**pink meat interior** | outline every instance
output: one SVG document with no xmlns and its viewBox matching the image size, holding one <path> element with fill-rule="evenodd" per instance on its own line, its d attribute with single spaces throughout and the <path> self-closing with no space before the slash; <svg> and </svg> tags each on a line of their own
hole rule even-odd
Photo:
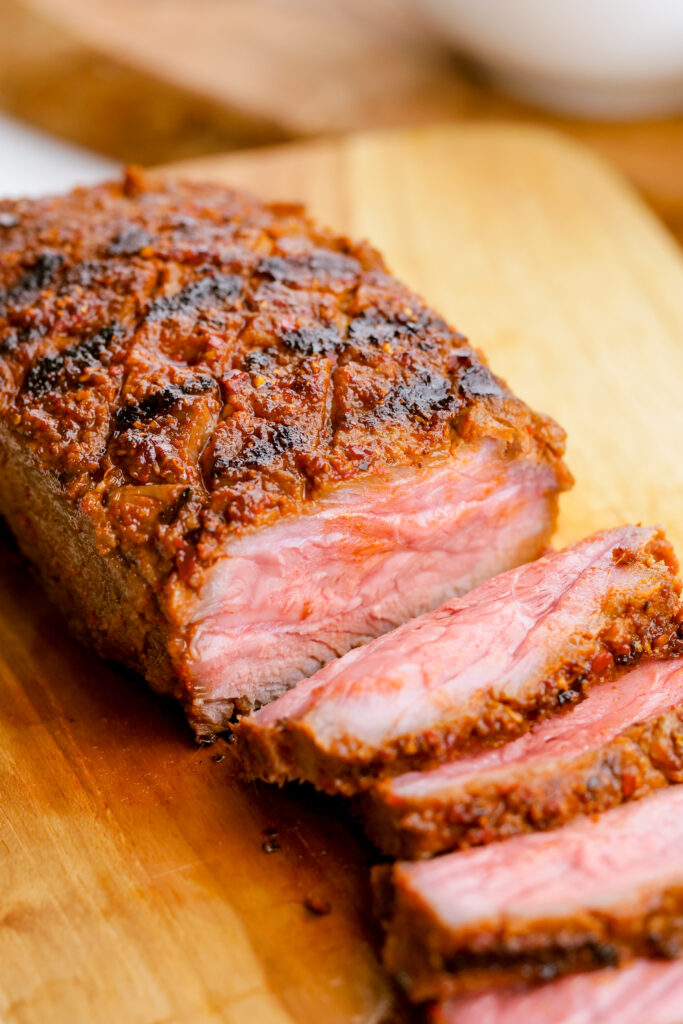
<svg viewBox="0 0 683 1024">
<path fill-rule="evenodd" d="M 536 690 L 554 663 L 561 662 L 576 634 L 597 636 L 604 624 L 603 598 L 615 587 L 635 586 L 641 569 L 617 566 L 611 554 L 616 545 L 632 550 L 647 543 L 655 533 L 654 529 L 628 526 L 607 531 L 533 563 L 497 576 L 465 595 L 330 664 L 254 716 L 260 728 L 282 719 L 305 721 L 320 745 L 332 747 L 350 738 L 373 749 L 394 738 L 428 728 L 478 702 L 483 692 L 514 701 Z M 477 537 L 482 540 L 482 529 L 476 528 Z"/>
<path fill-rule="evenodd" d="M 382 789 L 396 798 L 433 799 L 448 793 L 456 786 L 465 786 L 474 779 L 482 782 L 502 771 L 524 768 L 528 770 L 566 758 L 574 758 L 607 744 L 631 725 L 662 714 L 672 707 L 683 704 L 683 658 L 643 663 L 616 682 L 607 683 L 594 687 L 585 699 L 568 714 L 545 719 L 530 732 L 513 742 L 442 766 L 432 771 L 407 773 L 385 782 Z"/>
<path fill-rule="evenodd" d="M 596 819 L 580 818 L 556 831 L 519 836 L 504 842 L 446 855 L 422 862 L 402 863 L 396 868 L 402 884 L 436 917 L 455 930 L 477 922 L 521 918 L 549 920 L 584 908 L 605 909 L 625 901 L 636 908 L 648 890 L 660 891 L 668 885 L 683 882 L 683 786 L 660 791 L 645 800 L 619 806 Z"/>
<path fill-rule="evenodd" d="M 425 464 L 421 469 L 401 468 L 379 481 L 347 486 L 329 495 L 312 513 L 283 521 L 234 541 L 210 574 L 194 614 L 186 671 L 198 697 L 208 702 L 243 695 L 249 703 L 263 703 L 340 654 L 469 589 L 499 571 L 536 556 L 549 537 L 553 526 L 556 484 L 555 471 L 536 461 L 502 459 L 497 444 L 487 441 L 478 448 Z"/>
<path fill-rule="evenodd" d="M 679 1024 L 683 1018 L 683 961 L 668 963 L 639 960 L 625 967 L 575 975 L 528 991 L 514 992 L 492 992 L 444 1003 L 434 1008 L 429 1018 L 430 1024 Z"/>
</svg>

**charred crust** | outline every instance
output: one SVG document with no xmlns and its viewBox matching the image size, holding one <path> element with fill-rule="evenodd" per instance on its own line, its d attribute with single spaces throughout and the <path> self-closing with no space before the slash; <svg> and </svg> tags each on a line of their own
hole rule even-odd
<svg viewBox="0 0 683 1024">
<path fill-rule="evenodd" d="M 249 352 L 244 358 L 242 365 L 243 368 L 248 371 L 262 370 L 270 366 L 277 358 L 278 350 L 274 347 L 270 346 L 263 349 L 256 349 Z"/>
<path fill-rule="evenodd" d="M 389 856 L 405 859 L 417 859 L 450 850 L 470 848 L 525 833 L 559 828 L 578 815 L 594 815 L 631 800 L 640 799 L 662 787 L 683 782 L 683 710 L 673 709 L 630 727 L 599 749 L 564 760 L 558 765 L 508 767 L 469 782 L 464 788 L 446 786 L 443 794 L 420 800 L 399 797 L 382 783 L 360 798 L 356 807 L 373 841 Z"/>
<path fill-rule="evenodd" d="M 27 300 L 52 283 L 57 273 L 64 263 L 64 258 L 60 253 L 45 251 L 40 254 L 26 270 L 18 282 L 8 290 L 0 294 L 0 302 L 9 306 L 17 305 Z"/>
<path fill-rule="evenodd" d="M 181 491 L 177 498 L 169 505 L 163 508 L 159 516 L 160 522 L 166 525 L 173 523 L 178 517 L 183 507 L 190 501 L 193 496 L 193 490 L 189 487 L 185 487 Z"/>
<path fill-rule="evenodd" d="M 336 251 L 316 247 L 311 253 L 299 258 L 285 258 L 277 256 L 263 258 L 257 263 L 256 273 L 274 282 L 295 286 L 305 285 L 318 275 L 345 280 L 353 281 L 360 270 L 360 265 L 355 258 Z"/>
<path fill-rule="evenodd" d="M 583 677 L 571 683 L 573 684 L 565 690 L 560 690 L 557 696 L 557 701 L 558 707 L 565 707 L 576 703 L 581 700 L 583 693 L 583 689 L 586 681 Z"/>
<path fill-rule="evenodd" d="M 215 185 L 161 182 L 131 168 L 121 182 L 78 190 L 66 196 L 3 205 L 0 235 L 0 419 L 27 444 L 72 500 L 87 510 L 102 549 L 117 547 L 135 560 L 144 559 L 144 575 L 168 579 L 182 567 L 210 564 L 228 536 L 304 510 L 308 502 L 365 474 L 381 474 L 398 465 L 420 465 L 428 457 L 448 458 L 454 446 L 505 436 L 503 454 L 546 463 L 559 491 L 570 484 L 562 462 L 563 434 L 550 420 L 535 414 L 506 391 L 462 337 L 387 272 L 380 256 L 369 247 L 316 226 L 298 205 L 264 203 Z M 155 486 L 154 508 L 168 502 L 168 514 L 143 517 L 140 487 Z M 192 487 L 193 495 L 177 516 L 174 512 L 177 483 Z M 154 543 L 144 547 L 145 529 Z"/>
<path fill-rule="evenodd" d="M 200 376 L 191 379 L 179 386 L 173 385 L 167 385 L 160 389 L 151 393 L 139 402 L 124 406 L 117 411 L 114 420 L 117 432 L 123 432 L 141 424 L 146 423 L 172 411 L 184 398 L 203 394 L 215 388 L 215 381 L 210 376 Z"/>
<path fill-rule="evenodd" d="M 16 352 L 21 346 L 29 344 L 40 339 L 43 333 L 39 326 L 31 327 L 12 327 L 6 330 L 0 342 L 0 354 L 11 354 Z"/>
<path fill-rule="evenodd" d="M 233 302 L 240 296 L 243 285 L 242 279 L 237 275 L 203 271 L 206 275 L 200 277 L 177 293 L 160 297 L 153 302 L 145 316 L 148 321 L 162 320 L 180 313 L 191 314 L 211 302 Z"/>
<path fill-rule="evenodd" d="M 105 250 L 105 255 L 112 256 L 131 256 L 139 254 L 142 250 L 153 246 L 154 238 L 149 232 L 131 224 L 115 235 Z"/>
<path fill-rule="evenodd" d="M 110 353 L 112 343 L 121 336 L 122 330 L 118 325 L 105 326 L 94 335 L 78 343 L 63 350 L 54 356 L 46 356 L 36 361 L 27 374 L 24 385 L 24 391 L 27 396 L 34 398 L 42 398 L 49 393 L 66 387 L 78 380 L 78 376 L 85 370 L 105 363 Z"/>
<path fill-rule="evenodd" d="M 379 404 L 376 413 L 378 419 L 390 419 L 399 421 L 408 417 L 421 423 L 430 422 L 440 412 L 453 410 L 457 404 L 456 399 L 452 393 L 450 380 L 426 369 L 418 371 L 407 380 L 400 381 Z"/>
<path fill-rule="evenodd" d="M 303 440 L 302 431 L 294 424 L 260 424 L 238 456 L 232 459 L 219 455 L 214 461 L 211 472 L 214 480 L 234 472 L 239 472 L 245 469 L 254 469 L 269 465 L 277 461 L 281 456 L 294 450 Z"/>
<path fill-rule="evenodd" d="M 458 387 L 463 395 L 470 398 L 489 396 L 502 397 L 505 392 L 487 366 L 480 364 L 471 364 L 463 369 L 458 378 Z"/>
<path fill-rule="evenodd" d="M 343 347 L 343 341 L 337 329 L 333 326 L 321 326 L 317 327 L 303 327 L 293 330 L 282 332 L 281 339 L 285 348 L 301 355 L 310 356 L 331 353 Z"/>
<path fill-rule="evenodd" d="M 464 978 L 469 972 L 475 975 L 490 974 L 493 979 L 500 973 L 506 976 L 513 974 L 528 983 L 553 980 L 566 974 L 619 966 L 624 955 L 612 941 L 589 940 L 575 948 L 568 949 L 553 945 L 535 955 L 529 952 L 517 954 L 503 948 L 487 953 L 461 951 L 451 956 L 443 957 L 443 971 Z"/>
<path fill-rule="evenodd" d="M 391 342 L 396 338 L 401 326 L 398 320 L 393 321 L 382 317 L 376 310 L 370 310 L 351 320 L 348 327 L 349 341 L 361 347 L 368 345 L 378 346 Z"/>
</svg>

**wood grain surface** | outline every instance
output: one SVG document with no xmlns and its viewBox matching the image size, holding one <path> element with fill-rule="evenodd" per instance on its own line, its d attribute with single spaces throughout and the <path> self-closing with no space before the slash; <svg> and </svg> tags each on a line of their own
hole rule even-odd
<svg viewBox="0 0 683 1024">
<path fill-rule="evenodd" d="M 146 164 L 241 147 L 368 128 L 473 119 L 516 119 L 560 127 L 618 165 L 683 241 L 683 117 L 628 123 L 605 123 L 556 117 L 503 96 L 473 67 L 458 57 L 433 34 L 410 0 L 191 0 L 0 0 L 0 106 L 47 129 L 123 160 Z"/>
<path fill-rule="evenodd" d="M 77 648 L 5 535 L 0 536 L 0 1020 L 7 1024 L 370 1024 L 402 1016 L 375 956 L 375 938 L 369 915 L 367 868 L 375 856 L 342 806 L 302 788 L 278 790 L 241 781 L 230 744 L 196 748 L 176 708 L 147 692 L 141 681 Z M 556 416 L 570 430 L 569 460 L 578 482 L 565 499 L 559 536 L 564 541 L 623 520 L 662 521 L 683 554 L 683 403 L 683 262 L 676 246 L 617 176 L 561 137 L 532 130 L 500 127 L 363 134 L 333 143 L 301 145 L 186 164 L 180 172 L 248 186 L 273 197 L 306 200 L 327 223 L 370 238 L 383 248 L 391 265 L 486 351 L 494 367 L 530 402 Z M 306 902 L 330 913 L 315 915 Z"/>
</svg>

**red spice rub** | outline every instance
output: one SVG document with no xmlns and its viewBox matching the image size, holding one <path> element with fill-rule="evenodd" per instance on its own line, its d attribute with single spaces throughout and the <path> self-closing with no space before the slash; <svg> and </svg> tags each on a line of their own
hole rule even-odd
<svg viewBox="0 0 683 1024">
<path fill-rule="evenodd" d="M 516 742 L 421 773 L 415 772 L 379 783 L 361 798 L 360 814 L 371 838 L 390 856 L 414 859 L 449 850 L 485 844 L 523 833 L 557 828 L 579 814 L 594 814 L 629 800 L 643 798 L 656 789 L 683 781 L 683 659 L 646 661 L 617 682 L 598 685 L 570 714 L 553 717 Z"/>
<path fill-rule="evenodd" d="M 122 181 L 47 199 L 0 203 L 0 456 L 10 468 L 0 489 L 0 505 L 28 554 L 40 565 L 47 586 L 79 629 L 103 652 L 142 669 L 157 688 L 174 689 L 191 702 L 193 685 L 182 665 L 192 604 L 227 541 L 310 508 L 323 496 L 349 482 L 375 480 L 395 467 L 415 465 L 486 438 L 493 439 L 510 461 L 521 454 L 548 467 L 550 523 L 558 494 L 571 480 L 561 461 L 565 435 L 549 418 L 535 414 L 513 396 L 463 338 L 390 274 L 376 250 L 316 226 L 298 205 L 268 204 L 219 186 L 160 181 L 131 170 Z M 59 550 L 62 544 L 84 546 L 78 560 Z"/>
<path fill-rule="evenodd" d="M 638 956 L 667 959 L 681 957 L 683 947 L 683 787 L 671 787 L 643 800 L 617 807 L 596 818 L 580 818 L 556 831 L 518 836 L 510 840 L 418 862 L 401 862 L 375 870 L 377 907 L 386 935 L 382 958 L 414 1000 L 442 999 L 488 988 L 550 980 L 558 976 L 620 964 Z"/>
</svg>

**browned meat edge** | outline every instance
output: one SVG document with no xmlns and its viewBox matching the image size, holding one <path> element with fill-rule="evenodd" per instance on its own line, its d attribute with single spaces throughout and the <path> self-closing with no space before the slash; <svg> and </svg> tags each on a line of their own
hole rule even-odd
<svg viewBox="0 0 683 1024">
<path fill-rule="evenodd" d="M 581 814 L 596 814 L 626 801 L 640 799 L 656 789 L 683 781 L 683 707 L 678 707 L 647 721 L 633 725 L 606 745 L 558 766 L 558 772 L 550 764 L 537 773 L 521 767 L 516 770 L 502 768 L 497 780 L 469 780 L 461 801 L 434 799 L 425 806 L 418 800 L 396 798 L 393 802 L 371 789 L 359 798 L 357 810 L 372 841 L 386 854 L 401 859 L 416 859 L 452 849 L 462 849 L 505 839 L 521 833 L 554 829 Z"/>
<path fill-rule="evenodd" d="M 174 673 L 166 644 L 162 618 L 155 591 L 120 549 L 103 554 L 98 551 L 92 522 L 86 514 L 65 503 L 53 475 L 41 467 L 32 453 L 27 451 L 0 425 L 0 472 L 3 478 L 0 490 L 0 513 L 6 518 L 18 541 L 22 551 L 40 571 L 41 582 L 77 637 L 92 647 L 103 657 L 119 661 L 135 669 L 140 669 L 139 652 L 144 651 L 147 680 L 158 692 L 171 692 L 182 699 L 186 692 Z"/>
<path fill-rule="evenodd" d="M 658 958 L 677 958 L 683 954 L 683 889 L 679 887 L 652 894 L 645 908 L 629 916 L 589 911 L 563 919 L 544 920 L 537 919 L 503 929 L 483 924 L 454 937 L 445 926 L 425 913 L 419 902 L 393 886 L 392 866 L 379 866 L 372 871 L 376 910 L 386 934 L 382 955 L 384 964 L 396 977 L 413 1002 L 456 996 L 483 989 L 526 983 L 544 982 L 567 974 L 619 965 L 635 957 Z"/>
<path fill-rule="evenodd" d="M 642 553 L 627 553 L 632 561 L 638 560 L 652 575 L 652 586 L 636 605 L 631 602 L 630 595 L 609 592 L 603 600 L 611 621 L 596 642 L 582 647 L 582 656 L 562 665 L 546 680 L 542 691 L 529 698 L 528 704 L 505 702 L 493 694 L 483 695 L 474 712 L 424 732 L 405 735 L 386 745 L 372 758 L 358 758 L 350 744 L 336 751 L 321 750 L 314 734 L 284 719 L 275 726 L 263 729 L 247 717 L 237 727 L 244 767 L 251 776 L 281 784 L 290 779 L 306 779 L 325 792 L 353 795 L 371 786 L 376 780 L 416 769 L 434 767 L 457 756 L 489 746 L 498 746 L 526 732 L 534 722 L 572 706 L 583 698 L 593 684 L 615 678 L 645 656 L 670 654 L 680 618 L 680 581 L 673 573 L 678 567 L 671 544 L 660 532 Z"/>
</svg>

